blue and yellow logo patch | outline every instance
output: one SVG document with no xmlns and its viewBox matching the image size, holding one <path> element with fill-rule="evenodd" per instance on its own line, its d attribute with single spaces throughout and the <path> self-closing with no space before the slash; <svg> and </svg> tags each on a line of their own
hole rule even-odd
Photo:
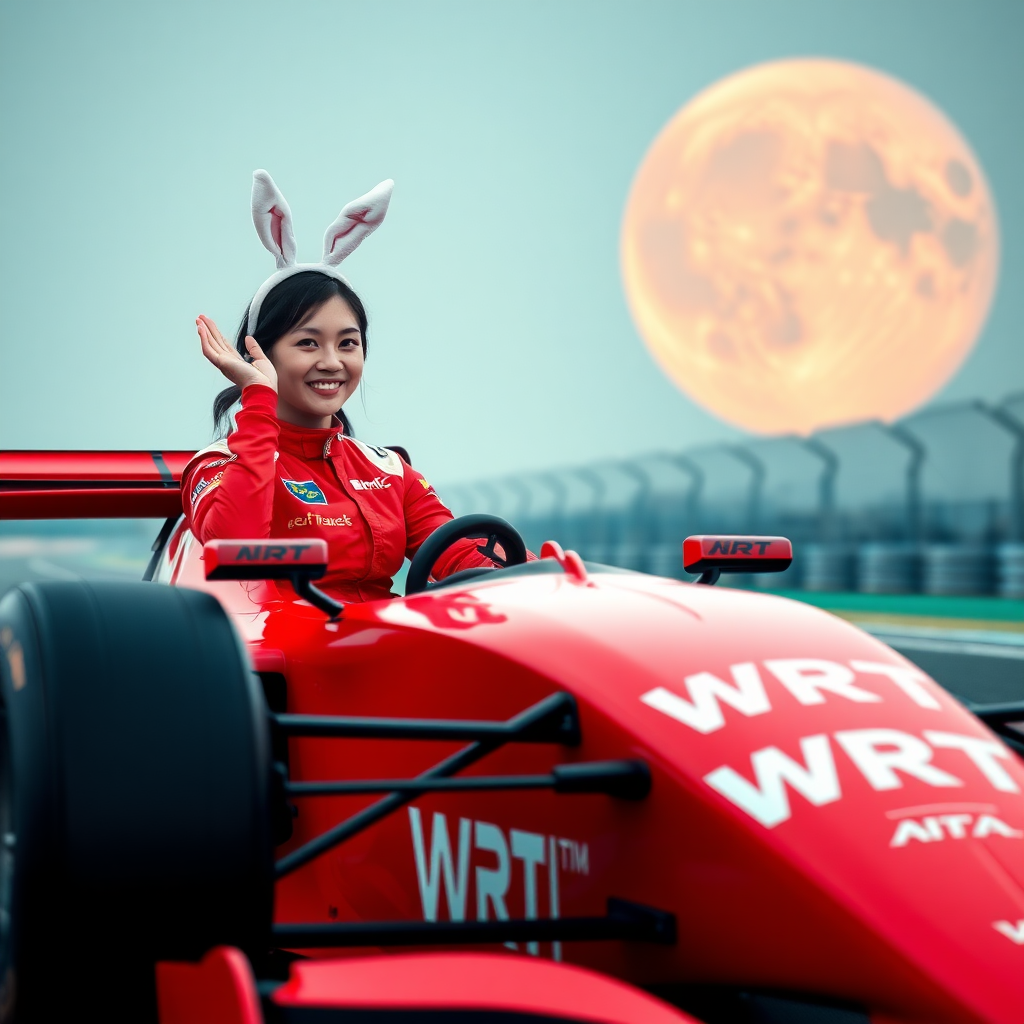
<svg viewBox="0 0 1024 1024">
<path fill-rule="evenodd" d="M 308 504 L 318 504 L 327 505 L 328 501 L 320 488 L 313 480 L 303 481 L 295 481 L 284 479 L 282 482 L 288 491 L 300 500 Z"/>
</svg>

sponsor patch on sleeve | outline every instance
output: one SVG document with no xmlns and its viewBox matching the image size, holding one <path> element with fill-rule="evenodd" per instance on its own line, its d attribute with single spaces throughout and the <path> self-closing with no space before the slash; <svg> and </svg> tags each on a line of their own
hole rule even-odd
<svg viewBox="0 0 1024 1024">
<path fill-rule="evenodd" d="M 202 497 L 210 493 L 219 486 L 223 475 L 223 470 L 210 477 L 201 477 L 197 482 L 190 495 L 190 503 L 193 508 Z M 216 463 L 213 465 L 218 465 L 222 463 Z"/>
</svg>

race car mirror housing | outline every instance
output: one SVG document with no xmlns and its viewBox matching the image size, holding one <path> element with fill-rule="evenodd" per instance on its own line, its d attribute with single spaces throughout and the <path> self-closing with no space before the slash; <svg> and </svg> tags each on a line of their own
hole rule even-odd
<svg viewBox="0 0 1024 1024">
<path fill-rule="evenodd" d="M 787 538 L 774 536 L 696 535 L 685 539 L 683 543 L 683 568 L 690 573 L 702 573 L 699 583 L 712 584 L 716 582 L 721 573 L 764 573 L 785 571 L 791 565 L 793 557 L 791 541 Z"/>
<path fill-rule="evenodd" d="M 345 606 L 314 586 L 312 581 L 325 575 L 328 564 L 328 549 L 326 540 L 316 538 L 300 542 L 270 539 L 216 540 L 205 543 L 203 550 L 205 575 L 208 580 L 287 580 L 291 582 L 298 595 L 327 614 L 333 620 L 339 618 Z"/>
</svg>

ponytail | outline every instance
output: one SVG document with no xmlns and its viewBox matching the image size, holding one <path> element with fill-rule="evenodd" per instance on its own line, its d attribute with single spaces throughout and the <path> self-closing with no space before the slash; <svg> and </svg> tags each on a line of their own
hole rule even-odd
<svg viewBox="0 0 1024 1024">
<path fill-rule="evenodd" d="M 237 385 L 232 385 L 217 394 L 214 400 L 213 407 L 214 433 L 219 438 L 226 436 L 230 427 L 230 420 L 229 411 L 241 398 L 241 389 Z"/>
</svg>

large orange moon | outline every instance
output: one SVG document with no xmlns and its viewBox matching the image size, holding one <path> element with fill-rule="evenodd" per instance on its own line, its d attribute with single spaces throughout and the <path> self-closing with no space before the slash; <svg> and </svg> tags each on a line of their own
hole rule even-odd
<svg viewBox="0 0 1024 1024">
<path fill-rule="evenodd" d="M 719 417 L 757 433 L 803 432 L 877 417 L 889 422 L 927 400 L 955 373 L 978 338 L 994 293 L 998 262 L 998 229 L 993 201 L 980 165 L 956 127 L 929 100 L 892 77 L 853 63 L 796 58 L 753 67 L 716 83 L 681 108 L 652 144 L 635 177 L 624 214 L 621 255 L 626 294 L 635 323 L 657 362 L 684 392 Z"/>
</svg>

